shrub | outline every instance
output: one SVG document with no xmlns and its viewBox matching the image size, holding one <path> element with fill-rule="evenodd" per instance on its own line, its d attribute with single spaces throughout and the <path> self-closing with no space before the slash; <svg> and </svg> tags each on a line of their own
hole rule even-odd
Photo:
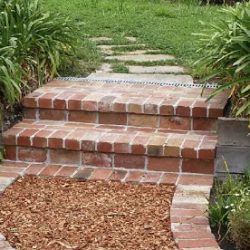
<svg viewBox="0 0 250 250">
<path fill-rule="evenodd" d="M 222 85 L 215 90 L 210 97 L 210 98 L 227 89 L 231 90 L 230 95 L 233 105 L 232 114 L 238 116 L 250 116 L 250 2 L 246 3 L 238 4 L 235 8 L 233 7 L 227 8 L 222 10 L 222 18 L 217 25 L 209 25 L 207 29 L 203 33 L 199 34 L 201 45 L 201 54 L 206 55 L 196 62 L 199 67 L 209 69 L 211 73 L 205 80 L 211 79 L 218 76 Z"/>
<path fill-rule="evenodd" d="M 235 243 L 238 249 L 249 249 L 250 245 L 250 197 L 249 197 L 241 204 L 242 205 L 237 207 L 235 211 L 230 212 L 229 218 L 230 224 L 229 223 L 230 231 L 230 235 L 232 239 Z"/>
<path fill-rule="evenodd" d="M 13 102 L 20 94 L 24 81 L 33 88 L 45 82 L 49 79 L 54 77 L 61 62 L 74 51 L 76 38 L 76 28 L 71 21 L 57 13 L 47 13 L 42 10 L 38 0 L 0 0 L 0 49 L 5 53 L 0 59 L 3 64 L 0 73 L 1 90 L 7 96 L 7 100 Z M 16 71 L 20 74 L 15 74 Z M 21 66 L 21 71 L 19 66 Z"/>
</svg>

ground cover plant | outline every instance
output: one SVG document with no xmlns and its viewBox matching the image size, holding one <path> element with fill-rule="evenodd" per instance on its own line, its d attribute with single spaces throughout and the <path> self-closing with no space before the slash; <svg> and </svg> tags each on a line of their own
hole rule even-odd
<svg viewBox="0 0 250 250">
<path fill-rule="evenodd" d="M 214 189 L 214 201 L 210 202 L 209 208 L 208 210 L 210 219 L 210 223 L 212 227 L 215 231 L 219 241 L 221 242 L 222 246 L 225 245 L 227 240 L 234 242 L 237 248 L 242 249 L 249 249 L 250 245 L 250 234 L 249 236 L 250 225 L 250 168 L 244 175 L 240 176 L 234 177 L 228 173 L 224 181 L 216 181 Z"/>
<path fill-rule="evenodd" d="M 89 37 L 104 36 L 113 38 L 113 42 L 108 41 L 107 44 L 113 43 L 116 44 L 124 44 L 128 43 L 124 36 L 132 36 L 137 37 L 137 42 L 141 44 L 145 44 L 148 49 L 159 49 L 166 53 L 174 54 L 180 64 L 191 67 L 193 61 L 197 59 L 198 39 L 191 34 L 201 30 L 202 26 L 199 20 L 209 23 L 215 23 L 220 15 L 216 10 L 222 6 L 204 6 L 199 5 L 199 1 L 188 1 L 140 0 L 136 1 L 130 0 L 95 0 L 72 0 L 74 1 L 61 0 L 59 5 L 57 0 L 43 0 L 44 7 L 50 10 L 54 10 L 70 16 L 73 20 L 84 22 L 80 33 L 82 36 Z M 86 70 L 91 60 L 91 68 L 97 67 L 100 62 L 100 55 L 96 49 L 94 50 L 91 44 L 85 43 L 82 49 L 82 59 Z M 66 72 L 62 70 L 63 74 L 73 75 L 70 69 Z M 127 48 L 119 48 L 119 50 L 127 50 Z"/>
<path fill-rule="evenodd" d="M 174 186 L 145 184 L 134 184 L 115 182 L 101 182 L 91 181 L 83 182 L 74 180 L 54 178 L 41 178 L 28 176 L 18 180 L 13 185 L 9 186 L 1 196 L 0 209 L 0 229 L 10 243 L 18 249 L 27 250 L 35 249 L 40 250 L 59 250 L 72 249 L 76 250 L 89 249 L 113 249 L 150 250 L 154 249 L 165 250 L 177 249 L 171 233 L 169 211 L 174 190 Z"/>
</svg>

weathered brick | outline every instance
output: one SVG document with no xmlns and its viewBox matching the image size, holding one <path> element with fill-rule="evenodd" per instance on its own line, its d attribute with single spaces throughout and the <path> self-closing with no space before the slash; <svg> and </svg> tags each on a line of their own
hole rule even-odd
<svg viewBox="0 0 250 250">
<path fill-rule="evenodd" d="M 161 173 L 156 173 L 146 172 L 142 180 L 143 183 L 157 183 L 159 182 L 162 175 Z"/>
<path fill-rule="evenodd" d="M 136 169 L 144 169 L 145 165 L 145 156 L 129 155 L 118 155 L 118 154 L 114 156 L 114 166 L 119 168 L 120 167 Z"/>
<path fill-rule="evenodd" d="M 81 122 L 92 123 L 96 123 L 97 121 L 97 113 L 95 112 L 79 111 L 72 111 L 70 112 L 69 113 L 68 120 L 70 121 Z"/>
<path fill-rule="evenodd" d="M 157 127 L 158 123 L 158 117 L 153 115 L 145 115 L 129 114 L 128 117 L 128 125 L 134 126 L 145 127 L 153 127 L 153 128 Z"/>
<path fill-rule="evenodd" d="M 94 170 L 91 175 L 89 179 L 90 180 L 106 180 L 110 177 L 112 173 L 112 169 L 94 169 Z"/>
<path fill-rule="evenodd" d="M 190 159 L 183 159 L 182 164 L 182 171 L 185 172 L 193 173 L 208 174 L 213 174 L 214 172 L 214 161 L 212 160 L 208 160 Z"/>
<path fill-rule="evenodd" d="M 157 156 L 161 156 L 163 155 L 163 151 L 165 143 L 167 139 L 167 136 L 163 136 L 151 135 L 151 136 L 148 143 L 147 149 L 147 153 L 148 155 Z"/>
<path fill-rule="evenodd" d="M 65 164 L 80 165 L 80 151 L 65 150 L 59 149 L 58 150 L 54 149 L 50 149 L 49 152 L 50 159 L 51 163 L 56 164 Z"/>
<path fill-rule="evenodd" d="M 194 101 L 192 100 L 194 99 L 190 99 L 182 98 L 178 103 L 176 109 L 176 115 L 178 116 L 182 116 L 189 117 L 191 114 L 191 107 Z"/>
<path fill-rule="evenodd" d="M 25 129 L 24 131 L 20 133 L 17 139 L 17 144 L 21 146 L 30 146 L 31 144 L 31 138 L 34 134 L 38 132 L 38 130 L 34 129 Z"/>
<path fill-rule="evenodd" d="M 4 131 L 3 138 L 3 144 L 6 145 L 16 145 L 17 140 L 16 139 L 16 135 L 20 134 L 23 130 L 22 128 L 12 128 L 10 129 L 5 132 Z"/>
<path fill-rule="evenodd" d="M 128 173 L 125 179 L 125 182 L 131 182 L 138 183 L 142 180 L 144 176 L 144 172 L 135 171 L 132 171 L 128 172 Z"/>
<path fill-rule="evenodd" d="M 98 110 L 101 112 L 107 112 L 112 110 L 112 105 L 113 101 L 117 98 L 114 96 L 104 96 L 98 103 Z"/>
<path fill-rule="evenodd" d="M 83 153 L 83 164 L 86 165 L 101 167 L 112 167 L 112 155 L 108 154 L 100 153 Z"/>
<path fill-rule="evenodd" d="M 63 147 L 63 140 L 70 132 L 71 131 L 62 130 L 58 130 L 60 131 L 56 131 L 51 135 L 49 136 L 48 141 L 49 148 L 59 149 Z"/>
<path fill-rule="evenodd" d="M 53 130 L 42 130 L 38 132 L 37 132 L 33 138 L 32 139 L 32 146 L 35 147 L 43 147 L 43 148 L 48 146 L 48 138 L 51 134 L 52 132 L 53 134 Z"/>
<path fill-rule="evenodd" d="M 177 158 L 159 157 L 149 157 L 148 160 L 148 164 L 147 169 L 150 170 L 160 171 L 171 172 L 179 172 L 180 160 L 181 162 L 181 160 Z"/>
<path fill-rule="evenodd" d="M 82 101 L 86 96 L 86 94 L 78 93 L 80 94 L 75 94 L 69 97 L 68 100 L 68 109 L 71 110 L 81 110 L 82 108 Z"/>
<path fill-rule="evenodd" d="M 80 180 L 87 180 L 91 175 L 94 170 L 93 168 L 80 167 L 74 175 L 73 177 Z"/>
<path fill-rule="evenodd" d="M 116 181 L 122 181 L 127 174 L 127 171 L 119 170 L 114 170 L 110 177 L 109 176 L 109 180 Z"/>
<path fill-rule="evenodd" d="M 160 181 L 161 184 L 176 184 L 178 176 L 179 176 L 178 174 L 168 173 L 164 173 L 161 178 Z"/>
<path fill-rule="evenodd" d="M 56 176 L 65 177 L 71 177 L 73 173 L 74 174 L 78 168 L 77 167 L 69 166 L 63 166 L 56 174 Z"/>
<path fill-rule="evenodd" d="M 190 130 L 191 128 L 191 119 L 186 117 L 179 117 L 173 116 L 175 117 L 167 116 L 161 116 L 160 119 L 160 127 L 163 128 L 171 129 L 186 130 Z"/>
<path fill-rule="evenodd" d="M 122 125 L 126 125 L 127 123 L 127 114 L 125 113 L 99 113 L 99 123 L 102 124 L 111 124 Z"/>
<path fill-rule="evenodd" d="M 136 136 L 132 142 L 131 146 L 131 150 L 133 154 L 145 154 L 146 152 L 147 147 L 149 139 L 148 137 L 144 136 Z"/>
<path fill-rule="evenodd" d="M 215 239 L 194 239 L 190 240 L 187 239 L 183 240 L 179 240 L 178 243 L 179 248 L 196 248 L 209 247 L 213 247 L 218 246 L 218 244 Z"/>
<path fill-rule="evenodd" d="M 19 160 L 23 161 L 32 162 L 45 162 L 47 158 L 46 151 L 47 150 L 42 149 L 26 147 L 19 147 L 18 150 L 18 156 Z"/>
<path fill-rule="evenodd" d="M 66 114 L 64 110 L 45 109 L 39 109 L 39 117 L 40 119 L 49 120 L 62 120 L 60 121 L 66 120 Z"/>
<path fill-rule="evenodd" d="M 217 122 L 216 124 L 216 119 L 208 118 L 194 118 L 193 121 L 193 129 L 196 130 L 202 130 L 215 131 L 216 130 Z"/>
<path fill-rule="evenodd" d="M 39 175 L 42 176 L 54 176 L 55 174 L 61 167 L 60 165 L 49 165 L 47 166 L 41 171 Z"/>
</svg>

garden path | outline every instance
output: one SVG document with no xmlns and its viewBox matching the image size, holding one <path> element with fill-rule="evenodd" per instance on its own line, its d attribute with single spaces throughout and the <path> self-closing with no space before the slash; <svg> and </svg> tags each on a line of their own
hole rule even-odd
<svg viewBox="0 0 250 250">
<path fill-rule="evenodd" d="M 221 93 L 207 103 L 206 99 L 216 86 L 212 85 L 203 86 L 194 83 L 192 77 L 186 73 L 186 69 L 173 63 L 174 56 L 139 50 L 132 52 L 123 52 L 121 56 L 113 53 L 114 47 L 105 45 L 101 42 L 111 42 L 108 38 L 93 38 L 95 42 L 99 43 L 103 52 L 108 54 L 103 65 L 98 72 L 93 73 L 86 78 L 56 79 L 23 98 L 24 114 L 25 119 L 4 133 L 5 155 L 6 160 L 0 167 L 0 186 L 2 191 L 13 181 L 20 176 L 27 174 L 46 176 L 58 176 L 71 177 L 87 180 L 115 180 L 139 183 L 165 183 L 177 185 L 170 213 L 172 231 L 179 248 L 185 250 L 210 250 L 219 249 L 216 241 L 211 232 L 205 212 L 207 207 L 209 194 L 215 172 L 214 165 L 217 139 L 216 132 L 217 117 L 222 116 L 227 102 L 227 94 Z M 114 72 L 111 63 L 115 59 L 121 60 L 128 73 Z M 169 62 L 169 65 L 162 65 L 162 59 Z M 130 38 L 130 43 L 136 43 L 135 39 Z"/>
</svg>

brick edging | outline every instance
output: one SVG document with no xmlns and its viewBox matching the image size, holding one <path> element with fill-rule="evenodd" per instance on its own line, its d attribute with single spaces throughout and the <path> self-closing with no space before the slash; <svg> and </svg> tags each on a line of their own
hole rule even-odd
<svg viewBox="0 0 250 250">
<path fill-rule="evenodd" d="M 195 175 L 187 175 L 182 177 L 182 180 L 177 181 L 176 186 L 176 190 L 173 198 L 171 207 L 170 211 L 171 229 L 175 241 L 180 250 L 212 250 L 221 249 L 215 238 L 215 237 L 211 230 L 208 217 L 207 212 L 209 201 L 210 191 L 212 187 L 213 181 L 213 176 Z"/>
<path fill-rule="evenodd" d="M 109 168 L 91 168 L 87 167 L 77 169 L 73 167 L 55 166 L 42 166 L 42 164 L 20 164 L 7 161 L 0 165 L 0 193 L 3 191 L 20 176 L 31 174 L 41 176 L 61 176 L 89 180 L 113 180 L 125 182 L 146 183 L 169 184 L 176 184 L 176 189 L 174 194 L 170 211 L 171 230 L 172 230 L 174 239 L 180 250 L 214 250 L 220 248 L 214 236 L 211 231 L 206 213 L 208 205 L 208 200 L 213 182 L 213 175 L 189 174 L 164 173 L 144 171 L 132 170 L 125 171 L 125 170 L 116 171 Z M 0 249 L 5 250 L 15 250 L 4 237 L 0 232 Z M 14 167 L 9 167 L 11 163 Z"/>
</svg>

